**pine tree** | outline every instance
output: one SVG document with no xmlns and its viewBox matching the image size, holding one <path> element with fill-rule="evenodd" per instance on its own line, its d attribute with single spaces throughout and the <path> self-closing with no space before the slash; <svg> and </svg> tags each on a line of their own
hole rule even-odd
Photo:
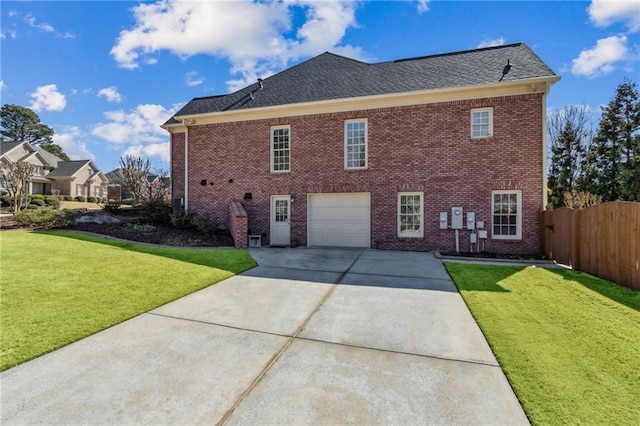
<svg viewBox="0 0 640 426">
<path fill-rule="evenodd" d="M 580 163 L 584 153 L 584 148 L 591 132 L 588 126 L 590 115 L 587 106 L 569 105 L 559 111 L 552 112 L 548 118 L 548 129 L 550 145 L 550 166 L 548 178 L 548 187 L 550 191 L 549 201 L 555 208 L 564 205 L 565 193 L 574 193 L 577 188 L 577 181 L 580 171 Z"/>
<path fill-rule="evenodd" d="M 592 193 L 602 196 L 604 201 L 624 200 L 635 201 L 640 200 L 640 106 L 636 82 L 626 80 L 617 87 L 615 96 L 607 105 L 602 107 L 602 115 L 596 135 L 589 147 L 582 165 L 582 174 L 580 181 L 581 188 Z"/>
</svg>

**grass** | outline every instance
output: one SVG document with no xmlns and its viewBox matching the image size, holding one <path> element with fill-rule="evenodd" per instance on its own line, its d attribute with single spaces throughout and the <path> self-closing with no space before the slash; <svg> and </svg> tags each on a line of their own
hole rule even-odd
<svg viewBox="0 0 640 426">
<path fill-rule="evenodd" d="M 577 271 L 500 266 L 447 263 L 446 267 L 459 289 L 468 307 L 478 323 L 532 423 L 538 425 L 591 424 L 623 425 L 638 424 L 640 417 L 640 293 Z"/>
<path fill-rule="evenodd" d="M 14 231 L 0 233 L 0 372 L 121 322 L 255 266 L 253 259 L 243 250 L 226 250 L 163 248 L 116 241 L 69 232 L 35 232 Z"/>
</svg>

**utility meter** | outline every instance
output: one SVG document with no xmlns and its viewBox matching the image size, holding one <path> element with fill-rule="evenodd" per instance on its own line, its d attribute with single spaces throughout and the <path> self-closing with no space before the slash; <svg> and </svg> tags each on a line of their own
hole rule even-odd
<svg viewBox="0 0 640 426">
<path fill-rule="evenodd" d="M 463 208 L 461 207 L 452 207 L 452 211 L 451 228 L 454 229 L 463 229 Z"/>
</svg>

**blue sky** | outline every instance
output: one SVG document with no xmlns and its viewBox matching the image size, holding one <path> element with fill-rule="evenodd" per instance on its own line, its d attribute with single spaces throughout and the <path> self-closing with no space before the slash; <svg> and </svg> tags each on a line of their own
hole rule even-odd
<svg viewBox="0 0 640 426">
<path fill-rule="evenodd" d="M 596 120 L 600 105 L 606 104 L 625 77 L 638 82 L 640 62 L 640 3 L 636 0 L 610 1 L 427 1 L 319 1 L 297 0 L 248 2 L 230 1 L 166 1 L 152 2 L 108 1 L 0 1 L 0 92 L 2 104 L 16 104 L 33 109 L 55 132 L 54 140 L 74 159 L 92 158 L 105 173 L 117 167 L 119 158 L 126 154 L 147 155 L 158 168 L 167 168 L 169 136 L 159 126 L 191 98 L 227 93 L 326 51 L 370 62 L 428 55 L 525 41 L 562 79 L 552 87 L 548 100 L 549 109 L 559 109 L 568 104 L 589 105 Z"/>
</svg>

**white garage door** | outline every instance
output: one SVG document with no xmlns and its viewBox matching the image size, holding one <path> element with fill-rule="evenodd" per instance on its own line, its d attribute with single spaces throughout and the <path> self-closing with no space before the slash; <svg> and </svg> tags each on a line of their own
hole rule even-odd
<svg viewBox="0 0 640 426">
<path fill-rule="evenodd" d="M 336 194 L 310 194 L 309 201 L 308 228 L 309 232 L 309 246 L 359 247 L 369 248 L 370 244 L 370 193 L 338 193 Z"/>
</svg>

